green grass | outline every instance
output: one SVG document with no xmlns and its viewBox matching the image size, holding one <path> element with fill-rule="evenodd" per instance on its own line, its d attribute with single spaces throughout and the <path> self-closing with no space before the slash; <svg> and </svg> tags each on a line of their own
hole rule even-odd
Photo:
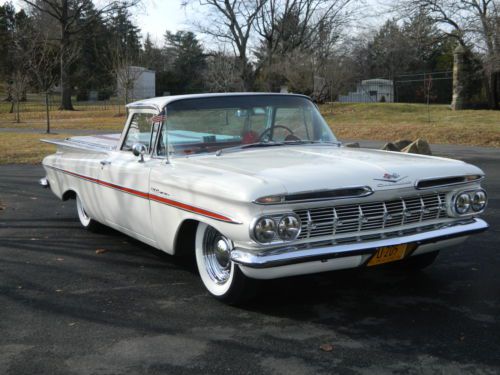
<svg viewBox="0 0 500 375">
<path fill-rule="evenodd" d="M 383 103 L 335 103 L 321 106 L 321 112 L 339 139 L 344 139 L 394 141 L 398 139 L 411 139 L 422 138 L 437 144 L 457 144 L 496 147 L 500 147 L 500 111 L 478 110 L 451 111 L 447 105 L 431 105 L 428 112 L 427 105 L 415 104 Z"/>
<path fill-rule="evenodd" d="M 56 146 L 40 142 L 40 139 L 61 138 L 65 138 L 69 136 L 68 134 L 46 135 L 48 134 L 14 133 L 8 132 L 6 133 L 0 133 L 0 148 L 3 152 L 0 156 L 0 164 L 11 164 L 15 163 L 30 164 L 40 163 L 44 156 L 48 155 L 55 152 Z"/>
</svg>

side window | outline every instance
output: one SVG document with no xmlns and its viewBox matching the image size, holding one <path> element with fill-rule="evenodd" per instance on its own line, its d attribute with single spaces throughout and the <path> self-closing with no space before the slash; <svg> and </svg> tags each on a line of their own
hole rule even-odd
<svg viewBox="0 0 500 375">
<path fill-rule="evenodd" d="M 147 147 L 149 153 L 152 141 L 154 143 L 154 137 L 152 137 L 152 127 L 153 125 L 152 120 L 153 114 L 149 113 L 137 113 L 133 115 L 123 146 L 121 150 L 128 151 L 132 150 L 132 146 L 137 143 L 141 143 Z"/>
</svg>

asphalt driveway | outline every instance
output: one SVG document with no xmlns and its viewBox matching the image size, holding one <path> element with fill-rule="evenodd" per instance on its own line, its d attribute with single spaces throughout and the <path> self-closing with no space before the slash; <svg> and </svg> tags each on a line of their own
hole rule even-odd
<svg viewBox="0 0 500 375">
<path fill-rule="evenodd" d="M 490 196 L 486 220 L 492 225 L 489 231 L 470 239 L 465 245 L 442 252 L 432 267 L 413 276 L 384 270 L 348 271 L 267 282 L 259 299 L 244 308 L 227 306 L 216 301 L 205 292 L 192 261 L 174 259 L 115 231 L 96 235 L 80 229 L 73 201 L 60 202 L 47 190 L 40 189 L 36 180 L 44 175 L 41 166 L 0 166 L 0 374 L 256 374 L 375 374 L 380 373 L 499 374 L 500 368 L 500 150 L 451 147 L 440 152 L 472 162 L 484 169 L 488 177 L 484 184 Z"/>
</svg>

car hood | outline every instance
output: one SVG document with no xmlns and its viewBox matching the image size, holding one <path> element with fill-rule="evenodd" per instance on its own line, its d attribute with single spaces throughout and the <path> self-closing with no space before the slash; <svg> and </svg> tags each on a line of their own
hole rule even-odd
<svg viewBox="0 0 500 375">
<path fill-rule="evenodd" d="M 411 187 L 420 179 L 483 173 L 479 168 L 463 162 L 444 158 L 367 149 L 357 149 L 333 146 L 316 145 L 312 146 L 297 146 L 280 146 L 223 153 L 219 156 L 209 155 L 176 160 L 201 168 L 225 173 L 220 174 L 233 180 L 229 183 L 227 178 L 223 179 L 234 189 L 251 189 L 253 184 L 259 185 L 258 194 L 272 194 L 291 193 L 358 186 L 369 186 L 375 191 Z"/>
</svg>

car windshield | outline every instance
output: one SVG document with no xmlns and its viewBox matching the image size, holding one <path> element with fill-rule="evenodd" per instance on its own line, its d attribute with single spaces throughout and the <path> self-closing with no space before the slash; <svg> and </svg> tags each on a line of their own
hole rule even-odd
<svg viewBox="0 0 500 375">
<path fill-rule="evenodd" d="M 182 156 L 194 154 L 215 152 L 230 148 L 243 149 L 252 145 L 281 145 L 309 143 L 333 143 L 337 140 L 314 104 L 305 97 L 289 95 L 237 95 L 233 96 L 219 96 L 179 100 L 168 104 L 166 109 L 167 119 L 160 136 L 157 153 L 164 156 L 168 148 L 170 155 Z"/>
</svg>

